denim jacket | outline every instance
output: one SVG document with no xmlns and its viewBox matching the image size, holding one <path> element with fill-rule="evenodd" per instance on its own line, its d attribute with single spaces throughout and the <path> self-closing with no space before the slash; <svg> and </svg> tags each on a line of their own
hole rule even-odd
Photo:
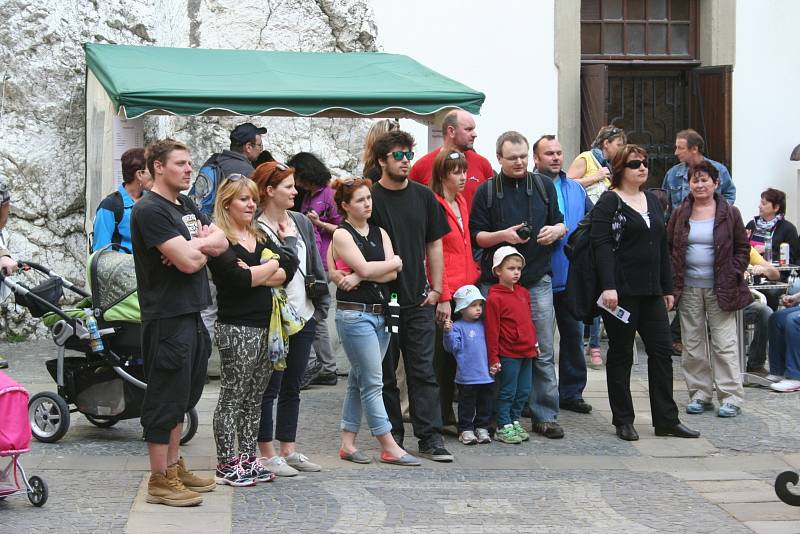
<svg viewBox="0 0 800 534">
<path fill-rule="evenodd" d="M 671 210 L 677 209 L 689 193 L 688 175 L 688 166 L 684 163 L 679 163 L 668 170 L 665 176 L 662 187 L 668 194 Z M 717 168 L 720 180 L 717 190 L 727 201 L 730 205 L 734 204 L 736 197 L 736 189 L 728 170 L 724 165 L 709 158 L 704 158 Z"/>
</svg>

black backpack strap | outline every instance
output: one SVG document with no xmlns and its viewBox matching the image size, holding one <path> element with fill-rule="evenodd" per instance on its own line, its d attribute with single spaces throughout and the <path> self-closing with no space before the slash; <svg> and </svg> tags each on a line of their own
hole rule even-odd
<svg viewBox="0 0 800 534">
<path fill-rule="evenodd" d="M 124 216 L 124 202 L 121 194 L 119 191 L 115 191 L 112 197 L 112 211 L 114 215 L 115 223 L 114 230 L 112 236 L 111 242 L 118 245 L 121 244 L 122 238 L 119 231 L 119 227 Z"/>
</svg>

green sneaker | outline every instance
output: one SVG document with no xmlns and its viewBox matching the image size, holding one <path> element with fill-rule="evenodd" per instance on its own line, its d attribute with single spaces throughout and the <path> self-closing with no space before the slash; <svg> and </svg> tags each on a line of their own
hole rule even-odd
<svg viewBox="0 0 800 534">
<path fill-rule="evenodd" d="M 504 427 L 497 429 L 495 436 L 495 440 L 505 443 L 513 444 L 517 444 L 522 442 L 522 438 L 518 435 L 513 425 L 511 424 L 506 424 Z"/>
<path fill-rule="evenodd" d="M 526 441 L 529 440 L 529 435 L 518 421 L 514 421 L 512 425 L 513 429 L 522 441 Z"/>
</svg>

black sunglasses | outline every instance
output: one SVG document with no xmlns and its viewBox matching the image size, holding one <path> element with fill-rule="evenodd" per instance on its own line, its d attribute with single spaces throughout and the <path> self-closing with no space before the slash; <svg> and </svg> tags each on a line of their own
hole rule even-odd
<svg viewBox="0 0 800 534">
<path fill-rule="evenodd" d="M 404 157 L 409 161 L 412 161 L 414 157 L 414 151 L 394 151 L 386 154 L 387 156 L 391 156 L 397 161 L 402 161 Z"/>
<path fill-rule="evenodd" d="M 625 163 L 625 167 L 629 169 L 636 170 L 640 168 L 640 166 L 645 166 L 643 167 L 647 168 L 647 161 L 645 160 L 632 160 Z"/>
</svg>

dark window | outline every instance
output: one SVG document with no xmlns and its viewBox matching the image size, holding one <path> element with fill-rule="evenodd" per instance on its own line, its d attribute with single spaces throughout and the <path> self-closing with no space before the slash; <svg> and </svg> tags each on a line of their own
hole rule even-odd
<svg viewBox="0 0 800 534">
<path fill-rule="evenodd" d="M 697 0 L 581 0 L 581 21 L 582 59 L 611 61 L 636 59 L 659 60 L 694 60 L 696 55 L 697 11 Z"/>
</svg>

